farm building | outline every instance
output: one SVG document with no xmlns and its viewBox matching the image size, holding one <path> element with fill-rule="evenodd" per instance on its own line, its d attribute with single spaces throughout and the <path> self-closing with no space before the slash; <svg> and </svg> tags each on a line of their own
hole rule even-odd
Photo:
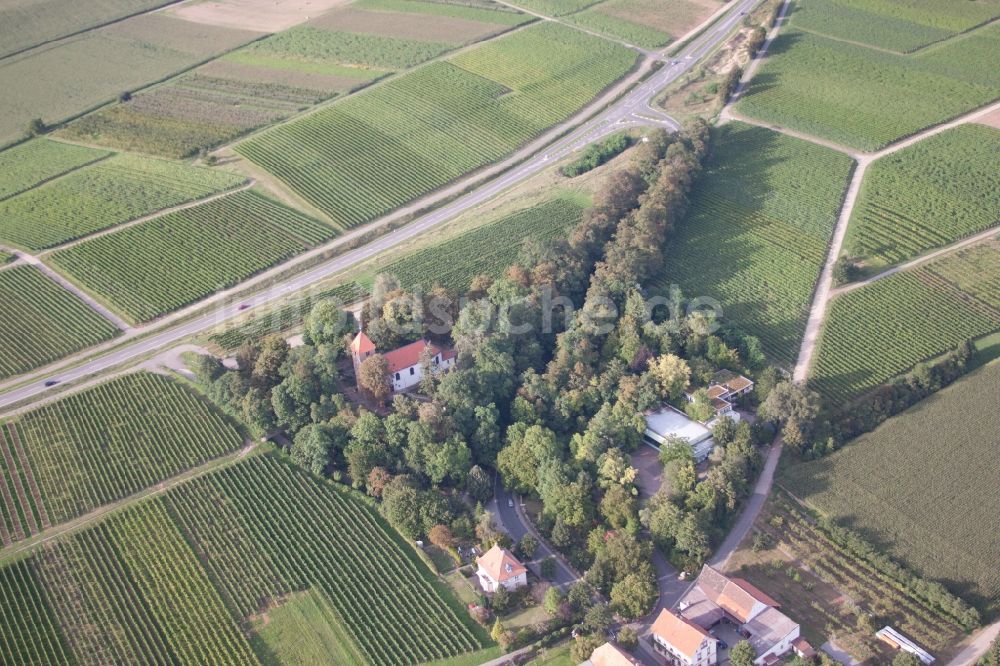
<svg viewBox="0 0 1000 666">
<path fill-rule="evenodd" d="M 754 382 L 746 377 L 723 371 L 717 374 L 714 381 L 707 387 L 706 391 L 713 407 L 714 415 L 705 423 L 710 424 L 719 417 L 726 416 L 736 421 L 740 419 L 739 413 L 734 410 L 734 403 L 753 390 Z M 693 402 L 695 398 L 695 392 L 686 392 L 685 396 L 689 402 Z"/>
<path fill-rule="evenodd" d="M 768 666 L 793 649 L 800 636 L 800 626 L 778 610 L 780 604 L 747 581 L 737 578 L 729 578 L 706 564 L 692 586 L 678 604 L 679 617 L 707 632 L 721 625 L 731 625 L 740 638 L 749 641 L 756 654 L 755 662 L 756 666 Z"/>
<path fill-rule="evenodd" d="M 654 650 L 666 659 L 667 664 L 674 666 L 713 666 L 717 663 L 718 640 L 701 627 L 669 609 L 663 609 L 652 626 L 651 634 Z"/>
<path fill-rule="evenodd" d="M 691 447 L 695 460 L 699 462 L 706 460 L 714 447 L 714 442 L 711 431 L 704 425 L 694 421 L 678 410 L 670 406 L 666 406 L 657 411 L 649 411 L 644 414 L 646 425 L 644 436 L 645 440 L 658 448 L 672 438 L 684 439 Z"/>
<path fill-rule="evenodd" d="M 580 666 L 635 666 L 640 663 L 629 655 L 612 644 L 608 642 L 606 642 L 594 650 L 590 657 L 587 661 L 581 663 Z"/>
<path fill-rule="evenodd" d="M 511 591 L 527 585 L 527 569 L 509 551 L 495 544 L 492 548 L 484 554 L 476 559 L 478 567 L 477 576 L 482 587 L 486 592 L 495 592 L 501 585 Z"/>
<path fill-rule="evenodd" d="M 449 370 L 454 364 L 456 355 L 453 350 L 442 348 L 426 340 L 419 340 L 383 354 L 388 364 L 388 378 L 394 392 L 399 392 L 419 384 L 423 376 L 421 358 L 426 350 L 430 350 L 432 368 L 435 372 Z M 351 344 L 351 351 L 356 377 L 362 361 L 377 353 L 376 346 L 363 331 L 357 334 Z"/>
<path fill-rule="evenodd" d="M 914 655 L 926 666 L 930 666 L 935 660 L 935 658 L 908 638 L 889 626 L 887 626 L 876 632 L 876 636 L 894 649 L 904 651 Z"/>
</svg>

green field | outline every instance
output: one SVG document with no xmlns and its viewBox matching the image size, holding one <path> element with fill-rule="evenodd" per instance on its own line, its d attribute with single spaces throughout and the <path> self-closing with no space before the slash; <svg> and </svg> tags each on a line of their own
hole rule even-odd
<svg viewBox="0 0 1000 666">
<path fill-rule="evenodd" d="M 716 0 L 606 0 L 567 17 L 574 24 L 650 49 L 662 47 L 687 33 L 706 20 L 724 5 Z"/>
<path fill-rule="evenodd" d="M 412 67 L 453 48 L 455 44 L 388 37 L 374 34 L 361 34 L 320 29 L 312 26 L 298 26 L 248 46 L 243 50 L 249 54 L 267 57 L 280 57 L 309 62 L 353 64 L 387 70 Z"/>
<path fill-rule="evenodd" d="M 144 322 L 198 300 L 221 289 L 232 286 L 269 267 L 326 241 L 335 234 L 332 228 L 252 190 L 245 190 L 203 204 L 167 214 L 117 232 L 92 239 L 53 254 L 51 263 L 134 321 Z"/>
<path fill-rule="evenodd" d="M 233 607 L 244 617 L 259 612 L 262 604 L 296 590 L 313 589 L 320 591 L 355 642 L 358 650 L 370 664 L 390 666 L 420 663 L 483 648 L 481 638 L 467 626 L 468 618 L 459 617 L 460 606 L 446 603 L 435 588 L 430 572 L 388 534 L 373 511 L 353 499 L 269 457 L 261 456 L 184 485 L 167 498 L 171 511 L 204 557 L 207 569 Z"/>
<path fill-rule="evenodd" d="M 137 492 L 240 447 L 244 438 L 214 409 L 188 389 L 160 375 L 137 373 L 123 376 L 30 411 L 12 421 L 0 442 L 5 447 L 20 445 L 24 453 L 13 453 L 26 478 L 20 485 L 28 499 L 26 506 L 13 479 L 3 488 L 5 497 L 9 485 L 14 506 L 3 503 L 4 532 L 9 535 L 39 531 L 28 527 L 45 523 L 58 524 Z"/>
<path fill-rule="evenodd" d="M 931 249 L 946 245 L 1000 223 L 1000 172 L 997 168 L 996 156 L 1000 151 L 1000 131 L 983 125 L 965 124 L 932 137 L 876 161 L 867 170 L 859 199 L 853 213 L 845 246 L 846 254 L 877 265 L 896 264 Z"/>
<path fill-rule="evenodd" d="M 766 354 L 785 364 L 793 363 L 801 341 L 816 280 L 826 256 L 829 240 L 853 164 L 846 155 L 766 129 L 732 122 L 717 130 L 712 155 L 691 195 L 691 204 L 686 218 L 677 224 L 666 250 L 664 267 L 656 281 L 661 290 L 677 283 L 688 298 L 709 296 L 721 302 L 725 319 L 760 338 Z"/>
<path fill-rule="evenodd" d="M 505 155 L 546 128 L 567 117 L 628 71 L 636 60 L 633 51 L 552 23 L 524 29 L 442 62 L 436 62 L 305 117 L 257 135 L 237 145 L 237 151 L 269 171 L 345 229 L 368 221 Z"/>
<path fill-rule="evenodd" d="M 0 201 L 30 189 L 46 181 L 107 157 L 110 153 L 102 150 L 52 141 L 44 139 L 40 139 L 27 142 L 10 149 L 0 152 Z"/>
<path fill-rule="evenodd" d="M 245 181 L 244 177 L 227 172 L 123 154 L 112 157 L 6 200 L 0 202 L 0 240 L 33 250 L 49 248 L 103 229 L 238 186 Z"/>
<path fill-rule="evenodd" d="M 529 19 L 523 15 L 454 6 L 456 16 L 433 16 L 416 11 L 427 3 L 404 1 L 397 11 L 359 9 L 353 6 L 321 14 L 308 22 L 236 50 L 166 84 L 136 95 L 127 101 L 86 116 L 70 124 L 60 135 L 81 141 L 176 158 L 186 158 L 234 140 L 254 129 L 269 125 L 337 95 L 351 92 L 399 69 L 412 67 L 463 44 L 509 29 L 510 25 L 474 20 L 483 15 Z"/>
<path fill-rule="evenodd" d="M 344 306 L 352 304 L 368 297 L 368 291 L 360 285 L 353 283 L 347 283 L 330 289 L 322 290 L 264 314 L 258 315 L 247 321 L 238 325 L 229 327 L 210 336 L 210 340 L 225 350 L 236 350 L 244 343 L 252 340 L 257 341 L 270 334 L 283 332 L 301 324 L 315 303 L 331 299 Z"/>
<path fill-rule="evenodd" d="M 13 262 L 16 258 L 16 255 L 10 253 L 5 251 L 0 250 L 0 266 Z"/>
<path fill-rule="evenodd" d="M 120 331 L 113 325 L 32 266 L 15 266 L 0 271 L 0 305 L 3 315 L 0 319 L 0 378 L 5 378 L 39 367 L 73 353 L 115 337 Z"/>
<path fill-rule="evenodd" d="M 531 16 L 516 11 L 504 5 L 489 1 L 477 2 L 442 2 L 435 0 L 359 0 L 351 5 L 352 8 L 378 11 L 411 13 L 431 16 L 457 18 L 513 27 L 534 20 Z"/>
<path fill-rule="evenodd" d="M 1000 25 L 992 25 L 910 56 L 882 52 L 797 30 L 784 30 L 770 47 L 768 57 L 737 106 L 738 111 L 757 120 L 788 127 L 855 148 L 870 151 L 1000 98 L 1000 70 L 993 66 L 1000 49 Z"/>
<path fill-rule="evenodd" d="M 783 475 L 781 483 L 810 504 L 867 535 L 874 542 L 887 547 L 893 556 L 911 565 L 924 576 L 945 582 L 955 592 L 992 614 L 1000 607 L 1000 570 L 995 566 L 1000 544 L 1000 496 L 996 492 L 996 476 L 988 471 L 998 469 L 1000 457 L 993 434 L 1000 425 L 989 399 L 1000 386 L 1000 364 L 994 362 L 938 393 L 828 457 L 812 462 L 793 465 Z"/>
<path fill-rule="evenodd" d="M 365 663 L 364 658 L 359 654 L 322 594 L 313 590 L 292 595 L 284 600 L 276 607 L 267 611 L 265 621 L 259 620 L 256 631 L 274 658 L 262 660 L 267 664 L 312 664 L 333 663 L 339 666 L 360 666 Z"/>
<path fill-rule="evenodd" d="M 244 634 L 230 616 L 218 591 L 214 589 L 197 557 L 159 501 L 131 508 L 86 530 L 62 538 L 32 552 L 30 556 L 0 569 L 0 624 L 6 656 L 18 664 L 178 664 L 259 664 Z M 21 607 L 32 603 L 32 613 L 21 616 Z"/>
<path fill-rule="evenodd" d="M 391 534 L 374 511 L 351 496 L 267 456 L 256 456 L 181 484 L 165 494 L 118 512 L 93 526 L 59 538 L 0 568 L 0 641 L 4 655 L 18 664 L 190 663 L 197 664 L 314 663 L 297 659 L 322 654 L 324 662 L 334 655 L 344 659 L 335 663 L 395 666 L 422 663 L 480 650 L 486 643 L 456 602 L 443 596 L 430 572 Z M 240 626 L 260 632 L 251 642 Z"/>
<path fill-rule="evenodd" d="M 832 37 L 899 52 L 910 52 L 928 44 L 948 38 L 1000 16 L 1000 2 L 989 0 L 973 2 L 941 2 L 937 0 L 799 0 L 792 6 L 792 26 Z"/>
<path fill-rule="evenodd" d="M 124 91 L 133 90 L 163 79 L 258 37 L 259 33 L 198 24 L 157 13 L 134 17 L 59 43 L 4 59 L 0 64 L 0 88 L 6 92 L 0 103 L 0 145 L 23 136 L 30 120 L 38 118 L 51 125 L 116 99 Z"/>
<path fill-rule="evenodd" d="M 539 13 L 546 16 L 562 16 L 575 13 L 587 8 L 600 2 L 602 0 L 520 0 L 516 4 L 520 7 Z"/>
<path fill-rule="evenodd" d="M 817 352 L 812 381 L 815 387 L 831 400 L 843 401 L 905 372 L 918 363 L 941 354 L 966 339 L 981 336 L 1000 328 L 1000 243 L 994 240 L 975 245 L 908 271 L 897 273 L 871 284 L 836 297 L 831 303 Z"/>
<path fill-rule="evenodd" d="M 170 0 L 90 0 L 86 3 L 81 3 L 76 0 L 7 0 L 0 10 L 0 58 L 24 49 L 134 14 L 168 4 Z"/>
<path fill-rule="evenodd" d="M 556 199 L 512 214 L 496 221 L 471 230 L 431 247 L 421 250 L 381 268 L 378 272 L 396 276 L 404 287 L 422 286 L 425 291 L 436 283 L 458 293 L 466 293 L 474 277 L 482 273 L 498 279 L 515 261 L 525 240 L 549 240 L 562 236 L 581 219 L 583 207 L 579 203 L 565 199 Z"/>
</svg>

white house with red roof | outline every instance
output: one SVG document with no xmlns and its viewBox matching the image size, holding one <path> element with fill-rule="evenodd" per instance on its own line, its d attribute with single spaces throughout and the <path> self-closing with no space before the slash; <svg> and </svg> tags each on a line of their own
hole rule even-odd
<svg viewBox="0 0 1000 666">
<path fill-rule="evenodd" d="M 477 576 L 482 587 L 487 592 L 495 592 L 501 585 L 511 591 L 527 585 L 527 568 L 516 559 L 510 552 L 496 544 L 476 560 L 478 565 Z"/>
<path fill-rule="evenodd" d="M 454 364 L 456 355 L 454 350 L 440 347 L 426 340 L 419 340 L 402 347 L 382 354 L 388 365 L 388 379 L 394 392 L 400 392 L 418 384 L 424 376 L 420 357 L 429 349 L 431 356 L 430 361 L 432 370 L 436 372 L 449 370 Z M 379 352 L 374 344 L 362 330 L 356 335 L 351 344 L 351 352 L 356 378 L 362 361 Z"/>
<path fill-rule="evenodd" d="M 663 609 L 652 626 L 651 633 L 651 641 L 655 651 L 663 657 L 667 664 L 675 666 L 715 666 L 718 660 L 718 640 L 699 625 L 668 609 Z"/>
</svg>

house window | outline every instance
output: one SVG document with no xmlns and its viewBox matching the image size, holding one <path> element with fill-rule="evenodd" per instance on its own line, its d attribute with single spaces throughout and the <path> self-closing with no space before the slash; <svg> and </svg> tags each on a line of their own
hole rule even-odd
<svg viewBox="0 0 1000 666">
<path fill-rule="evenodd" d="M 414 375 L 415 371 L 413 367 L 410 367 L 409 369 L 409 373 L 411 376 Z"/>
<path fill-rule="evenodd" d="M 400 380 L 400 373 L 396 372 L 398 373 L 395 373 L 395 378 L 396 380 Z"/>
</svg>

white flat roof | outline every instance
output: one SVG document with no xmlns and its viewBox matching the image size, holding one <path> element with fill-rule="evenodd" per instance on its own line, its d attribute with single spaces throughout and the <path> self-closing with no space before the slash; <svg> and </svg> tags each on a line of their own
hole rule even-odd
<svg viewBox="0 0 1000 666">
<path fill-rule="evenodd" d="M 655 441 L 662 444 L 669 437 L 677 437 L 686 439 L 692 446 L 711 437 L 712 433 L 708 428 L 690 419 L 686 415 L 672 407 L 667 406 L 660 410 L 645 415 L 646 427 L 646 435 Z"/>
</svg>

